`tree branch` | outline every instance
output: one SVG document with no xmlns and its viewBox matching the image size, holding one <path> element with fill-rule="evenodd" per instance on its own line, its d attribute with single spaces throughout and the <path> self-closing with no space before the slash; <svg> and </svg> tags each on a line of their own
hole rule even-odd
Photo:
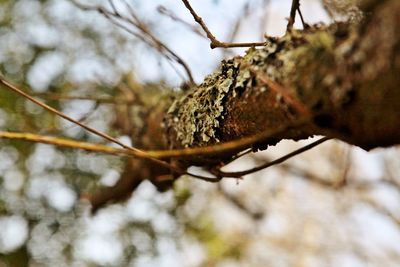
<svg viewBox="0 0 400 267">
<path fill-rule="evenodd" d="M 400 2 L 387 0 L 381 3 L 367 20 L 361 25 L 338 23 L 327 26 L 315 26 L 301 31 L 293 30 L 284 37 L 271 41 L 267 47 L 259 49 L 250 48 L 245 56 L 223 61 L 219 69 L 208 77 L 196 89 L 177 99 L 168 112 L 166 122 L 168 129 L 166 135 L 174 147 L 189 147 L 204 146 L 239 139 L 295 122 L 303 118 L 308 113 L 311 119 L 309 123 L 253 144 L 253 149 L 262 149 L 284 138 L 298 140 L 317 134 L 340 139 L 368 150 L 377 147 L 393 146 L 400 143 L 400 114 L 400 92 L 397 88 L 400 84 L 400 54 Z"/>
</svg>

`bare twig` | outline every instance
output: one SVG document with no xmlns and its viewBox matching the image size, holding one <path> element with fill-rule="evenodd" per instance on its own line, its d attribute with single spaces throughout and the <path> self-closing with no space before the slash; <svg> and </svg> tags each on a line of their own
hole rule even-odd
<svg viewBox="0 0 400 267">
<path fill-rule="evenodd" d="M 302 14 L 300 7 L 300 3 L 299 5 L 299 8 L 297 10 L 299 14 L 302 24 L 304 30 L 305 29 L 309 27 L 309 25 L 307 23 L 306 24 Z"/>
<path fill-rule="evenodd" d="M 288 32 L 292 29 L 295 22 L 296 11 L 299 7 L 299 0 L 292 0 L 291 8 L 288 22 L 287 27 L 287 32 Z"/>
<path fill-rule="evenodd" d="M 316 146 L 320 145 L 322 143 L 331 139 L 332 138 L 326 137 L 324 137 L 312 143 L 294 151 L 284 156 L 270 162 L 267 162 L 257 167 L 252 168 L 244 171 L 234 172 L 225 172 L 220 170 L 215 170 L 212 172 L 218 176 L 229 177 L 236 177 L 236 178 L 256 172 L 262 170 L 271 166 L 279 164 L 287 160 L 288 159 L 293 157 L 306 151 L 311 149 Z"/>
<path fill-rule="evenodd" d="M 68 139 L 49 136 L 40 135 L 29 133 L 12 132 L 8 132 L 0 131 L 0 138 L 6 139 L 17 140 L 22 140 L 31 142 L 55 145 L 59 147 L 78 149 L 84 150 L 92 152 L 103 153 L 113 155 L 120 155 L 131 156 L 139 158 L 149 159 L 181 175 L 185 174 L 195 178 L 211 182 L 216 182 L 218 178 L 211 177 L 207 177 L 190 173 L 186 171 L 178 169 L 171 165 L 166 162 L 159 160 L 155 158 L 150 158 L 142 155 L 132 150 L 120 148 L 117 148 L 100 144 L 96 144 Z"/>
<path fill-rule="evenodd" d="M 67 148 L 80 149 L 93 152 L 110 154 L 113 155 L 122 155 L 140 158 L 146 158 L 151 157 L 155 159 L 178 158 L 185 154 L 194 155 L 208 154 L 213 155 L 213 150 L 214 146 L 206 147 L 206 149 L 197 148 L 178 150 L 144 151 L 149 155 L 146 156 L 133 150 L 122 148 L 117 148 L 105 145 L 73 140 L 69 139 L 40 135 L 29 133 L 5 132 L 0 131 L 0 138 L 19 140 L 49 144 Z M 230 178 L 236 178 L 259 170 L 282 162 L 315 146 L 329 139 L 330 138 L 323 138 L 311 144 L 293 152 L 283 157 L 253 169 L 245 171 L 246 173 L 242 172 L 232 173 L 227 173 L 220 171 L 218 173 L 212 172 L 218 175 L 215 177 L 201 177 L 187 172 L 183 173 L 207 181 L 214 182 L 218 181 L 223 177 Z M 238 155 L 235 159 L 240 157 L 249 152 L 247 149 L 246 151 Z"/>
<path fill-rule="evenodd" d="M 212 49 L 217 48 L 223 48 L 244 47 L 250 47 L 261 46 L 265 46 L 266 42 L 262 42 L 242 43 L 230 43 L 222 42 L 216 39 L 216 38 L 211 32 L 206 25 L 203 20 L 194 10 L 190 4 L 188 0 L 182 0 L 182 1 L 193 17 L 196 22 L 200 25 L 205 32 L 207 37 L 211 41 L 210 46 Z"/>
<path fill-rule="evenodd" d="M 50 100 L 62 101 L 81 100 L 87 100 L 92 101 L 103 104 L 131 104 L 132 100 L 130 99 L 114 98 L 109 97 L 93 96 L 77 96 L 67 95 L 52 93 L 43 93 L 31 92 L 28 94 L 32 96 L 36 96 Z"/>
<path fill-rule="evenodd" d="M 291 11 L 290 9 L 290 14 L 287 26 L 287 32 L 291 31 L 295 22 L 296 11 L 299 13 L 303 27 L 304 29 L 309 27 L 305 22 L 300 9 L 300 0 L 292 0 Z"/>
<path fill-rule="evenodd" d="M 100 144 L 96 144 L 68 139 L 49 136 L 34 134 L 30 133 L 12 132 L 8 132 L 0 131 L 0 138 L 10 139 L 15 140 L 22 140 L 32 142 L 48 144 L 53 145 L 60 147 L 69 148 L 80 149 L 93 152 L 104 153 L 114 155 L 125 155 L 136 156 L 136 153 L 126 149 L 118 148 L 113 147 Z"/>
</svg>

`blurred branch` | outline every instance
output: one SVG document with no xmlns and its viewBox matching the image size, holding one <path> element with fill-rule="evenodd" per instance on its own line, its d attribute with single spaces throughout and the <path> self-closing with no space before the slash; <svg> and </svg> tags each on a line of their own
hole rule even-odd
<svg viewBox="0 0 400 267">
<path fill-rule="evenodd" d="M 179 17 L 170 10 L 168 9 L 164 6 L 161 5 L 157 7 L 158 12 L 161 14 L 166 16 L 175 21 L 180 23 L 188 28 L 193 32 L 197 34 L 197 35 L 207 39 L 206 35 L 197 27 L 187 22 Z"/>
<path fill-rule="evenodd" d="M 227 192 L 223 187 L 219 185 L 218 188 L 223 197 L 240 210 L 242 211 L 254 220 L 259 220 L 263 218 L 265 214 L 264 213 L 263 211 L 254 211 L 250 209 L 242 202 L 240 198 Z"/>
<path fill-rule="evenodd" d="M 386 157 L 383 158 L 383 162 L 384 166 L 386 180 L 387 182 L 392 184 L 396 189 L 400 191 L 400 184 L 398 172 L 400 169 L 400 163 L 397 157 L 397 161 L 390 158 L 386 156 Z M 396 164 L 398 168 L 396 169 L 393 168 L 396 166 L 392 166 L 391 162 L 394 164 Z M 400 153 L 396 153 L 399 154 L 396 156 L 400 156 Z"/>
<path fill-rule="evenodd" d="M 370 198 L 363 198 L 362 201 L 363 201 L 370 206 L 377 212 L 383 215 L 388 218 L 395 224 L 399 227 L 400 227 L 400 218 L 397 218 L 395 215 L 380 204 Z"/>
<path fill-rule="evenodd" d="M 352 163 L 352 151 L 350 146 L 346 147 L 344 163 L 343 171 L 341 179 L 340 184 L 345 185 L 346 185 L 348 181 L 348 177 L 349 173 Z"/>
<path fill-rule="evenodd" d="M 110 154 L 115 155 L 128 155 L 132 156 L 136 154 L 129 150 L 107 146 L 101 144 L 97 144 L 85 142 L 62 138 L 41 135 L 29 133 L 9 132 L 0 131 L 0 138 L 18 140 L 48 144 L 66 148 L 80 149 L 88 151 L 95 152 Z"/>
<path fill-rule="evenodd" d="M 292 164 L 286 163 L 282 163 L 284 164 L 279 165 L 280 168 L 304 180 L 309 182 L 327 189 L 331 189 L 338 190 L 344 187 L 346 184 L 342 182 L 342 180 L 337 181 L 333 180 L 324 179 L 310 170 L 299 167 Z"/>
<path fill-rule="evenodd" d="M 35 96 L 47 99 L 48 100 L 64 101 L 79 100 L 88 100 L 103 104 L 131 104 L 133 103 L 133 99 L 129 99 L 112 97 L 90 96 L 77 96 L 67 95 L 52 93 L 42 92 L 44 93 L 33 92 L 29 92 L 30 96 Z"/>
<path fill-rule="evenodd" d="M 229 43 L 233 43 L 237 36 L 239 32 L 241 25 L 246 18 L 250 15 L 250 12 L 249 3 L 246 3 L 243 9 L 242 10 L 242 14 L 238 16 L 237 17 L 236 21 L 234 24 L 234 26 L 230 33 L 228 40 Z M 232 50 L 227 50 L 226 48 L 223 52 L 223 58 L 226 58 L 229 52 L 232 52 Z M 264 38 L 264 35 L 261 37 Z"/>
<path fill-rule="evenodd" d="M 88 119 L 95 113 L 97 109 L 100 105 L 100 103 L 96 102 L 94 106 L 87 112 L 80 117 L 77 121 L 83 124 L 84 124 L 88 123 Z M 58 132 L 60 130 L 56 128 L 58 127 L 54 127 L 48 130 L 43 130 L 43 128 L 40 132 L 40 134 L 53 134 Z M 71 124 L 71 125 L 64 127 L 63 128 L 64 131 L 68 131 L 67 130 L 78 126 L 74 124 Z"/>
<path fill-rule="evenodd" d="M 124 2 L 127 9 L 129 11 L 130 17 L 125 16 L 118 11 L 112 0 L 108 0 L 111 6 L 113 11 L 110 11 L 100 6 L 91 6 L 85 5 L 80 3 L 75 0 L 71 0 L 75 5 L 83 10 L 87 10 L 96 11 L 108 18 L 112 23 L 128 32 L 157 50 L 160 53 L 170 60 L 174 60 L 183 67 L 188 77 L 189 81 L 193 86 L 195 83 L 190 69 L 188 64 L 177 54 L 173 51 L 150 31 L 148 27 L 145 23 L 141 21 L 130 5 L 125 1 Z M 134 27 L 138 32 L 134 31 L 119 21 L 122 21 Z"/>
</svg>

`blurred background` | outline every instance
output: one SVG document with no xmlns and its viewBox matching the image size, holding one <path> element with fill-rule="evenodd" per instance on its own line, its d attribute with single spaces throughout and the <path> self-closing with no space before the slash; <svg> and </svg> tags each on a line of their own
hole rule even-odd
<svg viewBox="0 0 400 267">
<path fill-rule="evenodd" d="M 171 190 L 161 193 L 149 182 L 144 181 L 126 201 L 108 206 L 91 215 L 89 204 L 79 200 L 81 194 L 114 185 L 120 176 L 125 161 L 118 157 L 19 141 L 0 140 L 0 266 L 176 266 L 189 267 L 206 266 L 225 267 L 248 266 L 295 267 L 328 266 L 398 266 L 400 261 L 400 151 L 398 147 L 367 152 L 337 141 L 329 141 L 280 165 L 248 176 L 242 180 L 224 180 L 217 185 L 182 176 Z M 145 88 L 150 85 L 177 89 L 188 80 L 184 68 L 158 49 L 142 41 L 136 28 L 128 23 L 117 24 L 96 10 L 88 10 L 67 0 L 32 0 L 12 1 L 2 0 L 0 4 L 0 71 L 3 76 L 39 99 L 96 129 L 110 134 L 129 144 L 135 141 L 113 128 L 120 85 Z M 150 32 L 188 64 L 195 82 L 199 83 L 218 66 L 222 59 L 243 54 L 245 49 L 210 49 L 208 41 L 181 2 L 177 0 L 130 0 L 126 1 L 80 1 L 87 7 L 102 7 L 112 11 L 113 5 L 122 15 L 131 16 L 130 9 Z M 192 5 L 220 41 L 263 41 L 264 35 L 281 36 L 285 32 L 291 0 L 191 0 Z M 93 142 L 104 141 L 60 119 L 2 87 L 0 91 L 0 130 L 61 136 Z M 300 5 L 307 23 L 328 23 L 334 20 L 351 19 L 356 10 L 350 0 L 303 0 Z M 301 142 L 283 141 L 266 151 L 244 157 L 239 161 L 227 166 L 224 170 L 241 170 L 281 156 L 312 141 L 306 140 Z M 190 168 L 194 172 L 203 173 L 200 168 Z"/>
</svg>

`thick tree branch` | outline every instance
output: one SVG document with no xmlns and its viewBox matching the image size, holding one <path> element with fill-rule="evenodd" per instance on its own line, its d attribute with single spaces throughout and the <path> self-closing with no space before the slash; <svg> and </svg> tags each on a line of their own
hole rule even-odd
<svg viewBox="0 0 400 267">
<path fill-rule="evenodd" d="M 375 9 L 370 18 L 359 26 L 343 23 L 310 28 L 303 31 L 293 31 L 280 39 L 272 40 L 269 45 L 261 49 L 250 49 L 244 57 L 236 57 L 223 63 L 218 71 L 207 77 L 200 86 L 175 102 L 169 110 L 167 116 L 168 138 L 174 147 L 186 147 L 201 146 L 238 139 L 270 129 L 296 122 L 308 113 L 314 119 L 309 124 L 269 138 L 261 143 L 253 144 L 253 148 L 262 148 L 283 138 L 300 139 L 316 134 L 321 134 L 340 139 L 368 150 L 380 146 L 390 146 L 400 143 L 400 107 L 399 75 L 400 65 L 399 53 L 400 47 L 400 3 L 396 1 L 383 1 Z"/>
</svg>

